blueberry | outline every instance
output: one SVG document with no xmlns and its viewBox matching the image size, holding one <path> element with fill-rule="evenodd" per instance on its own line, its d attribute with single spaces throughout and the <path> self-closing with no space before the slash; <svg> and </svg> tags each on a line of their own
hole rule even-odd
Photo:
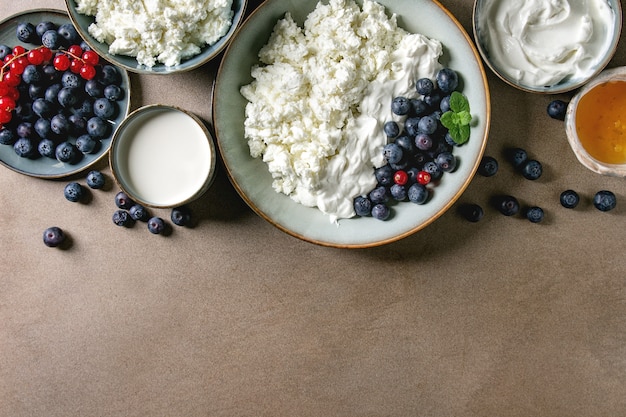
<svg viewBox="0 0 626 417">
<path fill-rule="evenodd" d="M 155 216 L 155 217 L 150 218 L 147 223 L 148 230 L 152 233 L 155 234 L 162 234 L 165 229 L 165 223 L 163 219 L 159 217 Z"/>
<path fill-rule="evenodd" d="M 103 93 L 104 97 L 112 101 L 118 101 L 122 99 L 124 95 L 123 91 L 119 86 L 114 84 L 110 84 L 105 87 Z"/>
<path fill-rule="evenodd" d="M 100 141 L 94 138 L 87 134 L 84 134 L 79 136 L 76 140 L 75 145 L 80 152 L 84 154 L 92 154 L 98 151 L 99 147 Z"/>
<path fill-rule="evenodd" d="M 480 205 L 472 203 L 467 203 L 459 206 L 459 211 L 460 215 L 464 217 L 467 220 L 471 222 L 478 222 L 483 218 L 484 214 L 484 210 Z"/>
<path fill-rule="evenodd" d="M 49 31 L 47 30 L 52 30 L 56 31 L 58 26 L 54 23 L 49 21 L 43 21 L 38 23 L 35 27 L 35 29 L 37 36 L 41 39 L 45 32 Z"/>
<path fill-rule="evenodd" d="M 421 99 L 412 99 L 411 101 L 412 111 L 415 116 L 421 116 L 425 114 L 428 110 L 428 105 Z"/>
<path fill-rule="evenodd" d="M 36 29 L 34 25 L 28 22 L 20 22 L 17 26 L 16 31 L 16 35 L 18 40 L 25 43 L 37 43 L 37 34 Z"/>
<path fill-rule="evenodd" d="M 362 196 L 358 196 L 353 200 L 353 205 L 356 215 L 363 217 L 369 216 L 371 215 L 372 203 L 367 197 Z"/>
<path fill-rule="evenodd" d="M 521 167 L 521 172 L 524 178 L 531 180 L 538 180 L 541 176 L 543 171 L 541 163 L 534 159 L 530 159 L 525 162 Z"/>
<path fill-rule="evenodd" d="M 91 136 L 95 138 L 104 138 L 108 134 L 110 126 L 105 120 L 99 117 L 95 116 L 90 118 L 87 122 L 87 133 Z"/>
<path fill-rule="evenodd" d="M 4 58 L 8 55 L 12 53 L 12 48 L 5 44 L 0 44 L 0 60 L 4 60 Z"/>
<path fill-rule="evenodd" d="M 388 195 L 387 188 L 383 186 L 378 186 L 369 193 L 369 200 L 374 204 L 385 203 L 387 202 L 389 197 Z"/>
<path fill-rule="evenodd" d="M 520 208 L 519 201 L 514 197 L 509 195 L 505 195 L 499 197 L 496 202 L 497 209 L 505 216 L 512 216 L 518 213 Z"/>
<path fill-rule="evenodd" d="M 38 66 L 32 64 L 28 64 L 24 69 L 22 75 L 22 79 L 25 83 L 30 84 L 37 84 L 42 82 L 43 78 L 42 74 Z"/>
<path fill-rule="evenodd" d="M 76 162 L 79 158 L 78 157 L 79 153 L 75 146 L 68 141 L 64 141 L 56 146 L 55 152 L 55 156 L 58 161 L 63 162 L 72 163 Z"/>
<path fill-rule="evenodd" d="M 434 133 L 437 129 L 438 125 L 437 121 L 434 117 L 430 116 L 424 116 L 419 120 L 418 125 L 418 131 L 421 133 L 429 134 L 429 135 Z"/>
<path fill-rule="evenodd" d="M 437 85 L 440 90 L 446 94 L 453 92 L 458 86 L 458 74 L 453 70 L 449 68 L 444 68 L 439 70 L 436 76 Z"/>
<path fill-rule="evenodd" d="M 416 182 L 417 181 L 417 177 L 420 171 L 421 170 L 417 167 L 414 166 L 409 168 L 405 171 L 407 174 L 408 179 L 406 184 L 410 185 Z"/>
<path fill-rule="evenodd" d="M 387 137 L 391 138 L 395 138 L 399 135 L 400 131 L 398 124 L 394 121 L 389 121 L 384 124 L 383 129 L 383 130 Z"/>
<path fill-rule="evenodd" d="M 391 106 L 391 110 L 394 114 L 399 115 L 404 115 L 408 114 L 411 108 L 411 104 L 410 100 L 405 97 L 399 96 L 401 97 L 395 97 L 392 101 Z"/>
<path fill-rule="evenodd" d="M 51 118 L 50 123 L 50 127 L 53 132 L 61 137 L 65 137 L 69 132 L 70 128 L 70 124 L 66 116 L 62 113 L 58 113 Z"/>
<path fill-rule="evenodd" d="M 70 124 L 70 132 L 75 136 L 80 136 L 86 133 L 87 120 L 78 113 L 73 113 L 68 116 L 68 121 Z"/>
<path fill-rule="evenodd" d="M 60 73 L 55 69 L 53 65 L 47 64 L 49 65 L 45 65 L 41 68 L 42 78 L 42 83 L 49 85 L 53 83 L 57 83 L 60 79 Z"/>
<path fill-rule="evenodd" d="M 387 143 L 383 148 L 383 157 L 390 163 L 399 163 L 403 157 L 403 152 L 401 147 L 394 143 Z"/>
<path fill-rule="evenodd" d="M 143 206 L 139 204 L 135 204 L 130 207 L 129 212 L 130 215 L 134 220 L 139 221 L 147 221 L 150 217 L 150 215 L 147 209 Z"/>
<path fill-rule="evenodd" d="M 594 196 L 593 201 L 593 205 L 599 210 L 605 212 L 609 211 L 615 208 L 617 201 L 616 196 L 613 192 L 606 190 L 602 190 L 597 192 Z"/>
<path fill-rule="evenodd" d="M 65 234 L 61 228 L 54 226 L 48 228 L 44 230 L 43 235 L 43 241 L 46 246 L 51 247 L 57 247 L 61 245 L 65 240 Z"/>
<path fill-rule="evenodd" d="M 392 168 L 387 164 L 375 169 L 374 173 L 377 181 L 379 185 L 386 186 L 390 186 L 394 182 L 393 178 L 394 172 Z"/>
<path fill-rule="evenodd" d="M 435 162 L 441 171 L 446 172 L 452 172 L 456 167 L 456 157 L 450 152 L 441 152 L 435 157 Z"/>
<path fill-rule="evenodd" d="M 84 88 L 84 82 L 80 76 L 68 70 L 63 73 L 61 77 L 61 83 L 63 87 L 70 88 Z"/>
<path fill-rule="evenodd" d="M 542 208 L 535 206 L 527 208 L 526 213 L 526 218 L 533 223 L 538 223 L 542 221 L 544 217 L 544 212 Z"/>
<path fill-rule="evenodd" d="M 29 158 L 34 157 L 37 153 L 36 147 L 33 142 L 30 138 L 20 137 L 13 145 L 15 153 L 20 157 Z"/>
<path fill-rule="evenodd" d="M 114 116 L 116 112 L 116 108 L 113 102 L 112 102 L 106 98 L 99 98 L 94 101 L 93 105 L 93 109 L 94 115 L 99 117 L 103 119 L 109 119 Z"/>
<path fill-rule="evenodd" d="M 409 188 L 407 192 L 407 196 L 409 200 L 413 203 L 417 204 L 421 204 L 425 203 L 428 197 L 429 193 L 427 188 L 421 184 L 417 183 L 413 183 Z"/>
<path fill-rule="evenodd" d="M 455 142 L 453 138 L 449 132 L 446 132 L 444 136 L 444 141 L 447 145 L 452 146 L 459 146 L 459 144 Z"/>
<path fill-rule="evenodd" d="M 31 138 L 33 135 L 34 130 L 33 125 L 32 123 L 28 122 L 23 122 L 18 124 L 16 131 L 17 135 L 22 138 Z"/>
<path fill-rule="evenodd" d="M 46 89 L 47 89 L 47 86 L 42 84 L 30 84 L 28 87 L 28 93 L 29 97 L 33 100 L 39 98 L 44 98 Z"/>
<path fill-rule="evenodd" d="M 478 170 L 479 174 L 486 177 L 490 177 L 496 174 L 499 168 L 498 161 L 494 157 L 488 156 L 483 156 L 479 165 Z"/>
<path fill-rule="evenodd" d="M 181 226 L 187 226 L 191 224 L 192 216 L 191 211 L 188 206 L 180 206 L 172 209 L 170 217 L 172 222 L 176 225 Z M 354 204 L 357 214 L 361 215 L 357 209 L 356 198 Z M 371 209 L 371 202 L 370 207 Z"/>
<path fill-rule="evenodd" d="M 375 204 L 372 208 L 371 213 L 372 217 L 373 217 L 379 220 L 383 220 L 383 221 L 388 219 L 390 215 L 390 209 L 385 204 L 379 203 L 380 204 Z"/>
<path fill-rule="evenodd" d="M 85 82 L 85 92 L 90 96 L 96 98 L 103 97 L 104 95 L 104 89 L 102 85 L 97 81 L 94 79 L 92 79 Z"/>
<path fill-rule="evenodd" d="M 77 92 L 78 94 L 77 88 L 69 87 L 64 87 L 59 90 L 57 97 L 57 101 L 62 107 L 69 108 L 75 106 L 78 102 L 79 98 Z"/>
<path fill-rule="evenodd" d="M 53 103 L 45 99 L 39 98 L 34 100 L 31 106 L 32 112 L 36 115 L 41 118 L 48 118 L 52 116 L 55 110 Z"/>
<path fill-rule="evenodd" d="M 390 188 L 390 194 L 392 198 L 398 201 L 403 201 L 407 199 L 407 190 L 405 186 L 403 185 L 397 184 L 393 184 Z"/>
<path fill-rule="evenodd" d="M 115 203 L 118 208 L 126 210 L 133 206 L 135 203 L 125 192 L 121 191 L 116 194 L 115 199 Z"/>
<path fill-rule="evenodd" d="M 423 96 L 428 95 L 432 92 L 434 88 L 434 84 L 432 80 L 428 78 L 421 78 L 416 81 L 416 89 L 418 93 L 418 94 L 423 95 Z"/>
<path fill-rule="evenodd" d="M 439 108 L 442 113 L 444 113 L 451 110 L 450 105 L 450 100 L 451 96 L 449 95 L 445 96 L 444 96 L 440 102 L 440 104 Z"/>
<path fill-rule="evenodd" d="M 518 168 L 522 166 L 526 162 L 528 158 L 528 154 L 524 149 L 520 148 L 511 148 L 506 150 L 506 154 L 507 158 L 513 167 Z"/>
<path fill-rule="evenodd" d="M 566 113 L 568 104 L 561 100 L 552 100 L 547 107 L 547 111 L 548 115 L 554 119 L 560 120 L 564 120 Z"/>
<path fill-rule="evenodd" d="M 102 189 L 106 182 L 105 176 L 100 171 L 96 170 L 92 170 L 88 172 L 86 178 L 86 182 L 89 187 L 93 189 Z"/>
<path fill-rule="evenodd" d="M 79 183 L 75 182 L 70 182 L 65 186 L 64 191 L 64 195 L 67 200 L 71 202 L 79 202 L 83 198 L 85 193 L 83 187 Z"/>
<path fill-rule="evenodd" d="M 423 170 L 431 175 L 431 179 L 433 180 L 437 180 L 438 179 L 442 176 L 443 172 L 437 163 L 433 161 L 426 161 L 428 162 L 424 163 Z"/>
<path fill-rule="evenodd" d="M 50 139 L 42 139 L 38 144 L 37 148 L 40 155 L 45 157 L 52 158 L 56 158 L 55 154 L 56 144 Z"/>
<path fill-rule="evenodd" d="M 115 225 L 122 227 L 131 227 L 134 223 L 133 219 L 132 218 L 129 213 L 125 210 L 117 210 L 113 213 L 112 218 L 112 220 Z"/>
<path fill-rule="evenodd" d="M 431 149 L 433 145 L 433 140 L 431 136 L 427 134 L 423 133 L 421 133 L 415 136 L 415 144 L 418 150 L 427 151 Z"/>
<path fill-rule="evenodd" d="M 46 31 L 41 37 L 41 41 L 42 45 L 50 49 L 58 49 L 61 45 L 60 46 L 61 39 L 58 34 L 57 30 L 52 29 Z"/>
<path fill-rule="evenodd" d="M 57 30 L 57 32 L 64 41 L 65 45 L 70 45 L 79 44 L 82 40 L 79 35 L 74 26 L 70 23 L 66 23 L 60 25 Z"/>
<path fill-rule="evenodd" d="M 75 107 L 74 110 L 75 110 L 77 114 L 84 118 L 89 118 L 93 116 L 94 114 L 94 102 L 93 98 L 89 97 L 80 102 L 80 104 Z"/>
<path fill-rule="evenodd" d="M 420 117 L 410 117 L 405 120 L 404 127 L 404 129 L 408 135 L 414 137 L 418 134 L 419 134 L 418 127 L 420 119 Z"/>
<path fill-rule="evenodd" d="M 18 119 L 21 119 L 22 121 L 35 122 L 36 116 L 32 108 L 32 103 L 29 101 L 23 101 L 19 100 L 15 108 L 14 112 Z"/>
<path fill-rule="evenodd" d="M 579 203 L 580 199 L 578 193 L 573 190 L 564 190 L 560 195 L 560 202 L 563 207 L 571 209 L 575 208 Z"/>
<path fill-rule="evenodd" d="M 414 153 L 415 149 L 413 141 L 409 136 L 403 135 L 402 136 L 398 136 L 394 141 L 395 144 L 399 146 L 402 150 L 403 151 L 403 155 L 409 155 Z"/>
<path fill-rule="evenodd" d="M 2 127 L 1 129 L 0 127 L 0 144 L 7 145 L 13 145 L 17 139 L 17 135 L 15 134 L 13 130 L 6 127 Z"/>
<path fill-rule="evenodd" d="M 44 94 L 44 98 L 49 102 L 52 103 L 57 102 L 58 98 L 58 94 L 62 87 L 63 86 L 59 83 L 55 83 L 48 86 Z"/>
<path fill-rule="evenodd" d="M 102 66 L 97 78 L 100 83 L 106 86 L 111 85 L 120 85 L 121 81 L 121 76 L 117 68 L 108 64 Z"/>
<path fill-rule="evenodd" d="M 438 108 L 443 97 L 442 92 L 438 90 L 434 90 L 431 94 L 424 96 L 423 100 L 429 108 L 433 109 L 434 108 Z"/>
</svg>

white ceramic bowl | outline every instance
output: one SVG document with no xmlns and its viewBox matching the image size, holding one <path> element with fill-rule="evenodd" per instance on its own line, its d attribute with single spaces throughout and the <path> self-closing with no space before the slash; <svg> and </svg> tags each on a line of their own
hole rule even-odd
<svg viewBox="0 0 626 417">
<path fill-rule="evenodd" d="M 608 163 L 603 161 L 603 151 L 588 150 L 583 144 L 577 124 L 580 120 L 580 104 L 590 92 L 605 90 L 612 83 L 621 83 L 626 89 L 626 66 L 606 70 L 601 73 L 577 92 L 568 105 L 565 122 L 567 137 L 570 145 L 577 158 L 585 167 L 599 174 L 611 176 L 626 177 L 626 163 Z M 612 143 L 607 140 L 601 139 L 601 127 L 593 129 L 595 136 L 591 139 L 606 144 L 601 147 L 617 147 L 619 154 L 626 156 L 626 117 L 622 116 L 619 121 L 598 117 L 605 116 L 605 106 L 616 106 L 622 109 L 621 115 L 626 114 L 626 107 L 622 107 L 614 102 L 608 103 L 608 101 L 597 105 L 592 105 L 593 111 L 597 109 L 598 115 L 587 114 L 587 118 L 592 118 L 594 123 L 602 122 L 609 124 L 610 128 L 606 135 L 616 132 L 614 139 L 625 138 L 617 142 Z M 620 102 L 624 106 L 626 101 L 622 91 Z M 625 123 L 621 124 L 621 118 L 624 117 Z M 609 151 L 609 155 L 618 155 L 614 153 Z"/>
<path fill-rule="evenodd" d="M 199 198 L 212 184 L 215 175 L 217 156 L 212 136 L 202 121 L 193 114 L 176 107 L 160 105 L 150 105 L 135 110 L 121 123 L 113 137 L 109 156 L 110 164 L 114 177 L 121 189 L 135 201 L 150 207 L 163 208 L 177 207 Z"/>
<path fill-rule="evenodd" d="M 232 9 L 234 13 L 232 23 L 227 33 L 222 38 L 212 45 L 207 45 L 202 48 L 200 54 L 184 60 L 178 65 L 171 67 L 166 66 L 162 63 L 158 63 L 150 68 L 138 64 L 137 60 L 133 57 L 121 55 L 114 55 L 109 52 L 109 45 L 98 41 L 89 33 L 88 28 L 95 20 L 94 17 L 81 14 L 76 11 L 76 0 L 65 0 L 68 13 L 75 27 L 89 46 L 108 61 L 126 69 L 131 72 L 145 74 L 169 74 L 178 72 L 189 71 L 205 64 L 217 56 L 226 46 L 239 25 L 243 19 L 247 4 L 247 0 L 233 0 Z"/>
<path fill-rule="evenodd" d="M 532 4 L 511 0 L 475 0 L 473 11 L 473 32 L 477 47 L 483 59 L 489 68 L 502 80 L 508 84 L 523 91 L 535 93 L 556 94 L 575 90 L 601 72 L 607 65 L 615 53 L 622 29 L 622 6 L 620 0 L 605 0 L 612 11 L 612 20 L 609 25 L 598 24 L 600 30 L 607 30 L 610 36 L 603 50 L 601 50 L 593 63 L 586 71 L 574 76 L 567 77 L 551 85 L 533 85 L 517 79 L 511 70 L 519 70 L 518 66 L 511 65 L 509 69 L 497 60 L 490 51 L 488 37 L 496 34 L 495 25 L 513 24 L 500 20 L 496 21 L 482 17 L 486 16 L 487 4 L 493 3 L 500 7 L 508 2 L 512 4 Z M 503 50 L 507 50 L 507 56 L 515 56 L 515 46 L 517 41 L 513 39 L 495 39 L 496 44 L 501 41 Z M 553 32 L 557 29 L 552 29 L 553 36 L 561 38 L 568 35 Z M 567 0 L 571 2 L 577 2 L 580 0 Z M 576 28 L 582 24 L 578 21 Z M 528 44 L 533 44 L 531 39 Z M 533 27 L 530 23 L 527 27 Z"/>
<path fill-rule="evenodd" d="M 490 120 L 490 101 L 486 77 L 478 54 L 470 38 L 456 19 L 435 0 L 380 0 L 388 12 L 397 14 L 399 25 L 411 32 L 418 32 L 441 41 L 444 46 L 443 64 L 459 71 L 463 82 L 463 93 L 468 97 L 474 119 L 470 141 L 454 150 L 460 162 L 455 172 L 445 174 L 442 180 L 434 189 L 431 200 L 422 205 L 406 202 L 395 205 L 393 218 L 383 221 L 368 217 L 341 219 L 338 225 L 332 223 L 320 210 L 298 204 L 286 195 L 275 192 L 272 187 L 272 178 L 263 160 L 252 158 L 244 133 L 245 107 L 247 102 L 240 92 L 240 87 L 253 81 L 249 71 L 258 62 L 257 53 L 267 41 L 276 23 L 288 10 L 300 26 L 318 2 L 306 0 L 267 0 L 245 21 L 234 37 L 226 51 L 217 75 L 214 92 L 213 117 L 217 143 L 230 179 L 239 194 L 257 214 L 284 232 L 309 242 L 327 246 L 346 248 L 359 248 L 375 246 L 395 241 L 412 234 L 432 223 L 451 207 L 469 184 L 477 168 L 485 148 Z"/>
</svg>

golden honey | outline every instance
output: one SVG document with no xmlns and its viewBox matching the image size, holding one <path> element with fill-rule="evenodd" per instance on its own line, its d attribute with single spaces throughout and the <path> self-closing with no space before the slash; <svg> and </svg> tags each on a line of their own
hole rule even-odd
<svg viewBox="0 0 626 417">
<path fill-rule="evenodd" d="M 626 163 L 626 81 L 611 81 L 597 85 L 587 92 L 579 101 L 575 116 L 576 130 L 580 143 L 593 158 L 601 162 L 611 164 L 621 164 Z"/>
</svg>

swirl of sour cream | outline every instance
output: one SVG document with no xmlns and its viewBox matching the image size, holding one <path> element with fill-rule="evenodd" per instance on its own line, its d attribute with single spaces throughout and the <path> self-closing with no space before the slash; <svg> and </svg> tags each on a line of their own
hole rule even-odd
<svg viewBox="0 0 626 417">
<path fill-rule="evenodd" d="M 477 10 L 477 22 L 478 36 L 492 63 L 505 77 L 523 86 L 538 88 L 553 86 L 567 80 L 583 79 L 593 73 L 611 46 L 615 27 L 614 23 L 615 13 L 606 0 L 527 0 L 523 1 L 509 0 L 484 0 Z"/>
</svg>

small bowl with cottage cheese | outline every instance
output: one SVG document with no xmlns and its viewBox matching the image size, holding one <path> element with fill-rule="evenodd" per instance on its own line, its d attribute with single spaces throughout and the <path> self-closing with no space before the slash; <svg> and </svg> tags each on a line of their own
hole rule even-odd
<svg viewBox="0 0 626 417">
<path fill-rule="evenodd" d="M 615 53 L 622 29 L 622 8 L 620 0 L 559 0 L 555 1 L 537 0 L 518 1 L 508 0 L 475 0 L 473 12 L 473 29 L 477 47 L 485 62 L 496 75 L 506 83 L 524 91 L 539 93 L 553 94 L 571 91 L 581 86 L 598 74 L 605 68 Z"/>
<path fill-rule="evenodd" d="M 160 1 L 108 0 L 65 0 L 70 19 L 88 45 L 107 60 L 131 72 L 147 74 L 168 74 L 191 70 L 203 65 L 217 56 L 225 47 L 243 19 L 248 0 L 170 0 Z"/>
<path fill-rule="evenodd" d="M 490 99 L 485 73 L 478 54 L 470 38 L 456 19 L 437 2 L 429 0 L 354 0 L 294 1 L 266 0 L 242 25 L 226 50 L 217 74 L 213 97 L 213 117 L 216 139 L 229 178 L 237 191 L 254 212 L 284 232 L 311 243 L 338 248 L 362 248 L 382 245 L 407 237 L 432 223 L 451 207 L 471 181 L 485 148 L 490 119 Z M 392 120 L 405 127 L 409 125 L 407 116 L 392 116 L 393 102 L 411 103 L 414 108 L 427 98 L 416 88 L 418 79 L 434 81 L 445 68 L 458 69 L 458 87 L 471 107 L 471 120 L 466 120 L 469 139 L 452 150 L 457 162 L 454 170 L 427 184 L 428 199 L 420 200 L 422 188 L 410 194 L 415 182 L 428 179 L 425 171 L 415 175 L 403 201 L 389 203 L 389 216 L 372 208 L 371 214 L 356 214 L 357 198 L 371 195 L 377 184 L 376 169 L 385 167 L 384 147 L 397 141 L 387 138 L 383 125 Z M 422 119 L 435 123 L 435 110 L 432 106 Z M 459 105 L 456 121 L 470 118 Z M 417 11 L 428 18 L 415 19 Z M 409 179 L 407 173 L 397 183 Z M 442 146 L 443 134 L 436 140 Z"/>
</svg>

